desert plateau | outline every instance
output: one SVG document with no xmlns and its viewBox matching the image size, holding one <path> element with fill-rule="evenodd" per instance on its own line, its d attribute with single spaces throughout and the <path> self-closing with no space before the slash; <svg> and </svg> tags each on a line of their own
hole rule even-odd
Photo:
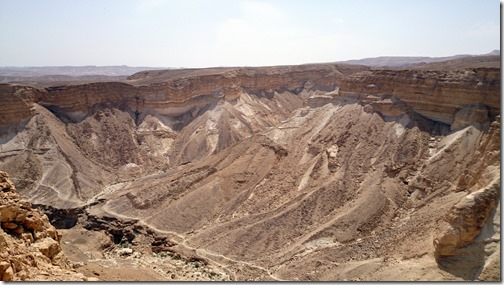
<svg viewBox="0 0 504 285">
<path fill-rule="evenodd" d="M 260 67 L 226 67 L 132 71 L 131 75 L 50 76 L 38 73 L 29 75 L 1 73 L 0 96 L 0 281 L 165 281 L 169 280 L 260 281 L 501 281 L 500 223 L 501 89 L 500 51 L 485 55 L 453 57 L 440 60 L 404 59 L 394 63 L 392 58 L 370 59 L 361 61 Z"/>
</svg>

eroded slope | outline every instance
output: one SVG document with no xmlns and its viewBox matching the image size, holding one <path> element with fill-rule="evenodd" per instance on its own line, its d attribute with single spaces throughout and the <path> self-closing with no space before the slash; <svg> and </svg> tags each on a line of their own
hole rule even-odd
<svg viewBox="0 0 504 285">
<path fill-rule="evenodd" d="M 139 217 L 142 222 L 158 230 L 174 232 L 173 237 L 182 244 L 194 248 L 204 248 L 208 255 L 223 255 L 234 260 L 250 262 L 267 270 L 278 278 L 290 280 L 326 280 L 363 277 L 350 274 L 326 274 L 341 264 L 352 264 L 378 258 L 378 268 L 388 266 L 387 259 L 408 259 L 428 255 L 433 265 L 433 238 L 443 226 L 442 218 L 448 209 L 468 193 L 490 184 L 499 176 L 499 124 L 478 128 L 471 126 L 447 136 L 448 128 L 432 128 L 432 122 L 412 114 L 385 118 L 376 113 L 367 113 L 360 104 L 336 106 L 330 104 L 316 109 L 299 109 L 291 119 L 244 142 L 177 172 L 124 184 L 108 198 L 103 210 L 116 215 Z M 483 152 L 488 157 L 483 165 L 475 166 L 472 161 L 479 158 Z M 259 270 L 255 273 L 244 273 L 242 279 L 265 273 Z M 471 182 L 466 181 L 466 174 L 473 172 Z M 366 280 L 373 280 L 374 276 L 368 270 Z M 317 273 L 307 273 L 306 268 L 317 269 Z M 449 278 L 439 273 L 434 279 Z"/>
</svg>

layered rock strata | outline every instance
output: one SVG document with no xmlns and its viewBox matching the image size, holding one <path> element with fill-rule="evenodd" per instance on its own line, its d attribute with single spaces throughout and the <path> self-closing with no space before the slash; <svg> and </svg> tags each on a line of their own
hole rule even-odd
<svg viewBox="0 0 504 285">
<path fill-rule="evenodd" d="M 14 86 L 6 84 L 0 84 L 0 98 L 1 102 L 0 107 L 0 126 L 5 125 L 16 124 L 27 120 L 33 116 L 33 112 L 31 111 L 31 107 L 36 98 L 33 95 L 40 94 L 40 90 L 34 88 L 22 86 Z"/>
<path fill-rule="evenodd" d="M 375 95 L 380 94 L 388 94 L 393 95 L 408 105 L 416 112 L 430 119 L 451 125 L 454 121 L 456 112 L 470 104 L 479 103 L 488 107 L 490 116 L 494 117 L 500 113 L 500 96 L 498 96 L 500 88 L 500 69 L 488 68 L 478 68 L 446 72 L 440 71 L 392 70 L 379 70 L 357 73 L 346 77 L 341 84 L 340 92 L 349 92 L 347 96 L 355 96 L 363 94 Z"/>
<path fill-rule="evenodd" d="M 3 104 L 4 111 L 8 110 L 9 116 L 0 117 L 0 125 L 7 125 L 29 116 L 30 104 L 37 103 L 47 108 L 56 114 L 71 121 L 80 121 L 99 106 L 113 105 L 129 112 L 139 124 L 148 114 L 159 114 L 165 116 L 177 116 L 223 100 L 232 101 L 238 98 L 244 92 L 258 96 L 271 97 L 276 92 L 288 91 L 295 94 L 305 91 L 339 91 L 337 97 L 349 100 L 358 100 L 370 95 L 387 96 L 394 96 L 409 106 L 416 112 L 430 119 L 451 125 L 456 120 L 455 114 L 468 105 L 478 103 L 487 108 L 491 118 L 500 113 L 500 70 L 493 68 L 479 68 L 454 71 L 382 70 L 371 70 L 367 67 L 321 64 L 309 65 L 261 68 L 229 68 L 217 69 L 150 71 L 138 73 L 121 82 L 101 82 L 78 85 L 54 86 L 36 90 L 32 88 L 6 85 L 0 85 L 0 95 L 7 104 Z"/>
</svg>

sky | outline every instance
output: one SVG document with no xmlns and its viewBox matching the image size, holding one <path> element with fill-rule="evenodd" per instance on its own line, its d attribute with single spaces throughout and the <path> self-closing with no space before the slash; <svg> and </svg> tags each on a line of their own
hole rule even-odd
<svg viewBox="0 0 504 285">
<path fill-rule="evenodd" d="M 257 66 L 330 62 L 380 56 L 449 56 L 459 54 L 483 54 L 500 48 L 500 0 L 249 0 L 0 0 L 0 66 L 118 65 L 164 67 Z"/>
</svg>

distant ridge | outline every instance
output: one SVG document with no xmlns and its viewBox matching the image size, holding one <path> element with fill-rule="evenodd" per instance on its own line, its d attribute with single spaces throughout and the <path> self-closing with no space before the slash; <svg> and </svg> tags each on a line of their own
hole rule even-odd
<svg viewBox="0 0 504 285">
<path fill-rule="evenodd" d="M 30 77 L 54 75 L 75 76 L 102 75 L 105 76 L 128 76 L 140 71 L 162 69 L 170 69 L 165 67 L 132 67 L 124 65 L 120 66 L 95 66 L 92 65 L 88 66 L 53 66 L 31 67 L 8 67 L 10 66 L 0 67 L 0 76 L 26 77 Z"/>
<path fill-rule="evenodd" d="M 487 54 L 483 54 L 486 55 L 499 55 L 500 57 L 500 50 L 493 50 L 493 51 Z"/>
<path fill-rule="evenodd" d="M 183 72 L 194 69 L 189 69 L 169 67 L 131 67 L 126 65 L 116 66 L 99 66 L 89 65 L 87 66 L 38 66 L 28 67 L 0 66 L 0 83 L 27 82 L 81 82 L 104 81 L 112 81 L 123 80 L 130 76 L 143 71 L 180 69 Z M 385 68 L 399 69 L 404 68 L 444 70 L 456 68 L 483 67 L 500 67 L 500 50 L 494 50 L 486 54 L 477 55 L 463 54 L 446 57 L 418 57 L 396 56 L 384 56 L 343 61 L 332 62 L 338 64 L 363 65 L 376 68 Z"/>
<path fill-rule="evenodd" d="M 463 54 L 446 57 L 418 57 L 396 56 L 382 56 L 378 57 L 368 58 L 354 60 L 340 61 L 336 63 L 339 63 L 365 65 L 373 67 L 405 67 L 413 65 L 434 63 L 439 62 L 447 61 L 457 59 L 477 57 L 490 56 L 500 56 L 500 50 L 494 50 L 489 53 L 478 55 Z"/>
</svg>

